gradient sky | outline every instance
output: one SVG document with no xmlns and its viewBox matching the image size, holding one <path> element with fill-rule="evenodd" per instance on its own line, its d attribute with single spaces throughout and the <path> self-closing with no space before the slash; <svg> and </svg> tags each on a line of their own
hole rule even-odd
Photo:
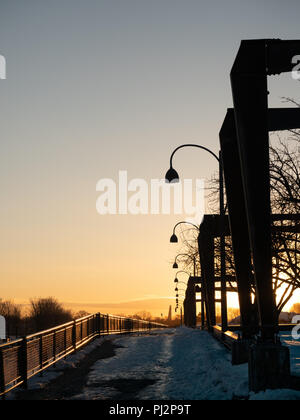
<svg viewBox="0 0 300 420">
<path fill-rule="evenodd" d="M 218 134 L 227 107 L 232 106 L 229 73 L 241 39 L 264 38 L 299 39 L 300 0 L 205 1 L 195 0 L 51 0 L 0 0 L 0 53 L 7 59 L 7 80 L 0 80 L 1 126 L 0 175 L 1 188 L 0 229 L 1 234 L 0 253 L 1 297 L 23 302 L 32 297 L 53 295 L 65 302 L 108 303 L 173 295 L 174 272 L 169 266 L 177 248 L 168 243 L 173 225 L 184 216 L 100 216 L 96 211 L 96 183 L 101 178 L 117 179 L 119 170 L 127 170 L 130 178 L 162 178 L 167 168 L 171 151 L 183 142 L 197 142 L 218 152 Z M 209 178 L 217 169 L 217 163 L 208 155 L 199 151 L 184 150 L 175 157 L 175 164 L 185 178 Z M 300 84 L 287 75 L 270 78 L 270 106 L 281 106 L 281 96 L 288 96 L 299 99 Z"/>
</svg>

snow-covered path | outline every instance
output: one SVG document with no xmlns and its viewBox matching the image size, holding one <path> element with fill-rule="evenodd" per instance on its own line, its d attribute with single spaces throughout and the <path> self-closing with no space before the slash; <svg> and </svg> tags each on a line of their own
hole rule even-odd
<svg viewBox="0 0 300 420">
<path fill-rule="evenodd" d="M 289 347 L 290 351 L 291 363 L 291 371 L 293 375 L 295 375 L 300 376 L 300 340 L 297 340 L 297 341 L 293 339 L 290 332 L 283 332 L 280 334 L 280 338 L 283 344 Z"/>
<path fill-rule="evenodd" d="M 47 399 L 102 400 L 106 399 L 127 400 L 212 400 L 251 399 L 300 400 L 300 392 L 289 390 L 270 391 L 248 395 L 248 365 L 232 366 L 230 353 L 206 331 L 184 328 L 154 331 L 149 334 L 101 337 L 75 354 L 59 362 L 45 372 L 43 378 L 36 376 L 29 381 L 29 391 L 17 391 L 17 399 Z M 292 372 L 300 376 L 300 341 L 292 340 L 290 333 L 281 333 L 281 340 L 290 347 Z M 8 398 L 14 399 L 15 395 L 13 391 Z"/>
<path fill-rule="evenodd" d="M 135 399 L 198 400 L 228 400 L 236 398 L 248 398 L 248 368 L 246 364 L 241 366 L 231 366 L 230 355 L 225 348 L 221 345 L 206 332 L 184 328 L 173 330 L 166 330 L 143 336 L 128 336 L 115 339 L 113 343 L 123 347 L 118 349 L 115 357 L 99 361 L 93 366 L 89 374 L 86 386 L 81 394 L 73 397 L 75 399 L 98 399 L 117 398 L 119 394 L 114 385 L 118 380 L 125 385 L 133 381 L 149 383 L 136 391 Z M 254 399 L 300 399 L 300 392 L 285 390 L 278 390 L 249 396 Z"/>
</svg>

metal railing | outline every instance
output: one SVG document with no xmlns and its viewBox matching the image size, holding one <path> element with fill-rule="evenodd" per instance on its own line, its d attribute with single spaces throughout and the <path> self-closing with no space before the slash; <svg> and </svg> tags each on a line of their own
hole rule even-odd
<svg viewBox="0 0 300 420">
<path fill-rule="evenodd" d="M 148 331 L 152 329 L 166 328 L 166 325 L 152 322 L 97 313 L 67 323 L 5 344 L 0 345 L 0 396 L 4 396 L 8 392 L 21 385 L 26 389 L 28 379 L 48 368 L 55 363 L 88 343 L 95 338 L 104 335 Z"/>
</svg>

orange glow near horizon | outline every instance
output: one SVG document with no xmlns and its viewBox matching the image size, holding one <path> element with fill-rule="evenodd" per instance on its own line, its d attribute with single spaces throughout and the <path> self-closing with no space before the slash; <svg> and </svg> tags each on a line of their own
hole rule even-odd
<svg viewBox="0 0 300 420">
<path fill-rule="evenodd" d="M 99 306 L 99 311 L 132 312 L 139 310 L 166 314 L 175 297 L 172 264 L 182 245 L 170 244 L 169 240 L 175 223 L 194 216 L 185 213 L 165 215 L 99 215 L 96 210 L 97 193 L 96 186 L 100 179 L 118 180 L 119 171 L 127 171 L 129 179 L 142 179 L 150 186 L 151 180 L 162 179 L 168 169 L 172 150 L 184 143 L 198 143 L 218 154 L 219 148 L 219 131 L 227 109 L 232 106 L 232 95 L 228 76 L 241 39 L 252 39 L 253 34 L 271 33 L 281 25 L 286 37 L 297 38 L 299 13 L 283 4 L 277 13 L 267 13 L 265 2 L 246 2 L 238 7 L 235 1 L 223 8 L 215 2 L 174 2 L 76 1 L 66 0 L 62 2 L 1 1 L 0 26 L 1 52 L 7 59 L 7 80 L 0 80 L 1 128 L 0 176 L 1 184 L 0 229 L 0 273 L 1 281 L 0 298 L 26 304 L 32 298 L 53 296 L 62 302 L 80 309 Z M 173 164 L 182 179 L 209 180 L 219 172 L 218 161 L 205 151 L 185 149 L 177 153 Z M 282 107 L 282 97 L 294 97 L 295 81 L 288 75 L 281 78 L 270 78 L 269 107 Z M 228 307 L 239 307 L 235 296 L 228 296 Z"/>
</svg>

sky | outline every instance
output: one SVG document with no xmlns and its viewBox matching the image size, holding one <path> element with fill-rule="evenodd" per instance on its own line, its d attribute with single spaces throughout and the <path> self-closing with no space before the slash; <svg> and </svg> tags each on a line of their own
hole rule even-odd
<svg viewBox="0 0 300 420">
<path fill-rule="evenodd" d="M 168 312 L 169 298 L 174 296 L 172 260 L 181 248 L 168 243 L 174 224 L 186 215 L 100 215 L 96 210 L 98 180 L 108 178 L 117 181 L 120 170 L 128 171 L 128 179 L 139 178 L 148 181 L 163 178 L 168 167 L 170 154 L 175 147 L 183 143 L 198 143 L 218 153 L 218 134 L 227 108 L 232 106 L 229 74 L 241 40 L 259 38 L 299 39 L 299 0 L 226 1 L 174 0 L 51 0 L 0 0 L 0 54 L 5 57 L 7 65 L 7 80 L 0 80 L 1 133 L 0 148 L 0 183 L 1 188 L 0 229 L 1 236 L 0 255 L 1 297 L 23 302 L 33 297 L 55 296 L 61 301 L 71 303 L 107 304 L 145 300 L 145 310 L 151 311 L 151 302 L 157 298 L 164 304 L 154 311 Z M 176 155 L 173 163 L 184 178 L 208 179 L 218 170 L 217 162 L 205 152 L 185 149 Z M 299 98 L 299 83 L 287 75 L 269 78 L 270 106 L 282 106 L 282 96 Z"/>
</svg>

